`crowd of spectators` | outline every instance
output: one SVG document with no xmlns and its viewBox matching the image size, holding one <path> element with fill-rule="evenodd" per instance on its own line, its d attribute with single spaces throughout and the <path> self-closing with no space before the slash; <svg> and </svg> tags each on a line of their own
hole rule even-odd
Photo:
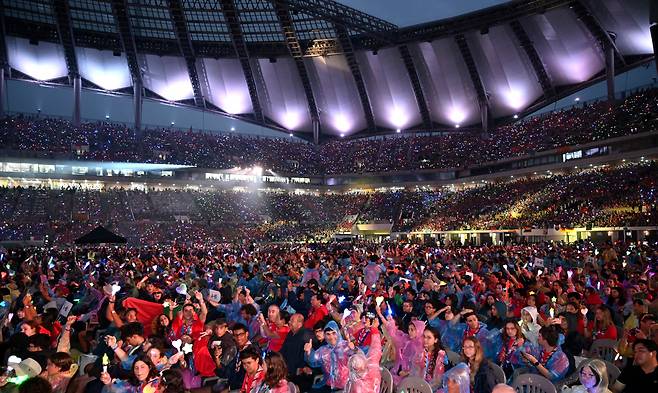
<svg viewBox="0 0 658 393">
<path fill-rule="evenodd" d="M 0 391 L 26 393 L 161 393 L 208 392 L 279 393 L 314 392 L 379 393 L 383 383 L 447 393 L 504 393 L 523 380 L 536 388 L 547 382 L 561 391 L 597 393 L 652 392 L 658 382 L 658 279 L 658 244 L 643 242 L 505 244 L 474 246 L 406 242 L 364 243 L 240 243 L 217 240 L 205 244 L 79 248 L 60 247 L 0 249 L 0 292 L 0 363 L 7 371 L 0 375 Z"/>
<path fill-rule="evenodd" d="M 602 102 L 556 112 L 498 127 L 485 136 L 471 132 L 453 132 L 443 135 L 376 138 L 334 141 L 317 146 L 290 138 L 276 138 L 254 137 L 228 133 L 211 133 L 170 129 L 147 129 L 139 135 L 126 126 L 104 122 L 88 123 L 75 127 L 66 120 L 17 116 L 0 119 L 0 145 L 5 156 L 31 154 L 53 158 L 192 165 L 200 167 L 223 169 L 258 166 L 283 174 L 302 175 L 402 171 L 427 169 L 464 168 L 508 158 L 528 155 L 541 151 L 633 134 L 655 131 L 658 125 L 658 88 L 631 94 L 616 105 Z"/>
<path fill-rule="evenodd" d="M 130 191 L 119 189 L 100 190 L 33 188 L 0 188 L 0 240 L 14 240 L 43 239 L 47 233 L 56 243 L 68 243 L 100 224 L 110 228 L 129 239 L 133 244 L 171 242 L 187 242 L 199 239 L 227 238 L 233 240 L 243 238 L 262 241 L 306 239 L 310 237 L 326 239 L 337 233 L 350 233 L 354 224 L 377 223 L 391 223 L 393 232 L 432 232 L 454 230 L 483 230 L 506 229 L 647 226 L 658 226 L 658 168 L 654 161 L 575 170 L 571 173 L 532 176 L 497 182 L 469 184 L 462 188 L 442 187 L 434 190 L 420 189 L 350 193 L 298 193 L 283 191 L 184 190 Z"/>
</svg>

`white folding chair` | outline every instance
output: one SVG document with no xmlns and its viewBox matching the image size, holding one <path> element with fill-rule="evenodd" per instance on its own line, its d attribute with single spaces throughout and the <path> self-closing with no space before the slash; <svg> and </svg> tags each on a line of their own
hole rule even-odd
<svg viewBox="0 0 658 393">
<path fill-rule="evenodd" d="M 432 389 L 430 385 L 423 379 L 419 377 L 407 377 L 400 382 L 396 389 L 396 393 L 432 393 Z"/>
<path fill-rule="evenodd" d="M 540 375 L 534 374 L 522 374 L 515 378 L 512 385 L 516 392 L 521 393 L 557 393 L 556 387 L 551 381 L 544 377 Z"/>
<path fill-rule="evenodd" d="M 393 379 L 392 375 L 389 370 L 383 367 L 380 367 L 381 375 L 380 393 L 393 393 Z"/>
</svg>

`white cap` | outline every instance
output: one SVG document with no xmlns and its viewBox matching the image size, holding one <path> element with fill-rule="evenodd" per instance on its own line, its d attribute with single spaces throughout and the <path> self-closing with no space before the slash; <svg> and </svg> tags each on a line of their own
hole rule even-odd
<svg viewBox="0 0 658 393">
<path fill-rule="evenodd" d="M 22 376 L 33 377 L 40 375 L 42 371 L 41 367 L 37 361 L 31 358 L 27 358 L 19 363 L 8 362 L 8 366 L 14 369 L 17 376 L 22 377 Z"/>
</svg>

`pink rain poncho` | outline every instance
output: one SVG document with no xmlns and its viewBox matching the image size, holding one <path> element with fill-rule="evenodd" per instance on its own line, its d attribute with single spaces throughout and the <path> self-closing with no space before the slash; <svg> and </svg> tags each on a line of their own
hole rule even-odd
<svg viewBox="0 0 658 393">
<path fill-rule="evenodd" d="M 378 330 L 374 329 L 373 332 L 371 342 L 367 356 L 360 351 L 350 357 L 348 361 L 349 375 L 347 383 L 345 387 L 345 393 L 379 393 L 381 382 L 381 373 L 379 363 L 381 359 L 382 353 L 381 336 Z"/>
<path fill-rule="evenodd" d="M 441 379 L 445 370 L 445 364 L 447 360 L 447 356 L 444 350 L 440 350 L 433 354 L 430 353 L 424 349 L 422 349 L 417 353 L 415 354 L 411 361 L 412 362 L 411 375 L 422 378 L 430 384 L 434 389 L 441 384 Z"/>
<path fill-rule="evenodd" d="M 406 334 L 398 329 L 393 320 L 384 322 L 383 327 L 390 337 L 395 349 L 395 362 L 390 370 L 393 377 L 395 386 L 405 377 L 398 375 L 399 371 L 405 371 L 411 374 L 412 368 L 412 361 L 415 356 L 423 351 L 423 333 L 425 329 L 425 322 L 416 320 L 411 322 L 416 330 L 416 337 L 412 339 Z"/>
<path fill-rule="evenodd" d="M 335 346 L 327 344 L 310 353 L 307 360 L 311 367 L 321 367 L 324 375 L 326 384 L 335 389 L 344 389 L 348 379 L 349 370 L 348 369 L 348 358 L 356 352 L 349 348 L 349 343 L 343 339 L 339 328 L 335 321 L 331 321 L 326 325 L 325 330 L 329 329 L 335 331 L 337 336 L 337 341 Z"/>
</svg>

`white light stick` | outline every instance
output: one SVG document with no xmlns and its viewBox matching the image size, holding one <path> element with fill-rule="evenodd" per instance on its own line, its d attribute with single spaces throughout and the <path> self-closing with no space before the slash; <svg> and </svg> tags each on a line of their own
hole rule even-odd
<svg viewBox="0 0 658 393">
<path fill-rule="evenodd" d="M 554 318 L 554 308 L 550 308 L 549 313 L 550 317 L 553 318 Z"/>
<path fill-rule="evenodd" d="M 351 311 L 349 309 L 345 309 L 343 312 L 342 320 L 343 318 L 343 320 L 347 318 L 350 314 L 351 316 Z"/>
<path fill-rule="evenodd" d="M 573 271 L 572 270 L 568 270 L 567 273 L 569 281 L 570 280 L 573 274 Z"/>
<path fill-rule="evenodd" d="M 172 346 L 178 350 L 176 351 L 180 352 L 181 348 L 182 342 L 179 338 L 178 340 L 174 340 L 172 343 Z"/>
</svg>

